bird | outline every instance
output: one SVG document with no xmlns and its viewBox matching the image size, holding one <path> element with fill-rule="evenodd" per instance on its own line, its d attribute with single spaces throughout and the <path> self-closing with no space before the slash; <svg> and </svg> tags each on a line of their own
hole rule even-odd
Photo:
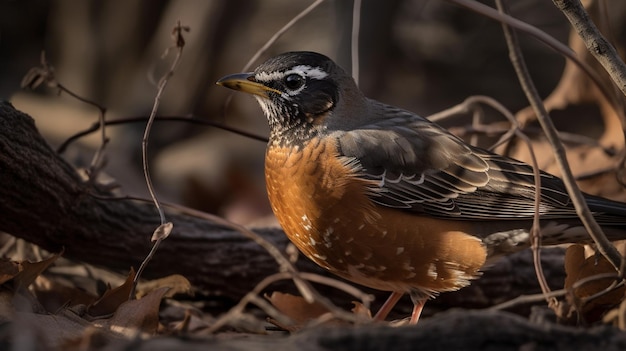
<svg viewBox="0 0 626 351">
<path fill-rule="evenodd" d="M 331 59 L 319 52 L 293 51 L 270 58 L 251 72 L 228 75 L 217 81 L 217 85 L 254 95 L 267 119 L 270 129 L 265 156 L 265 181 L 271 207 L 287 237 L 304 255 L 321 267 L 349 281 L 374 289 L 392 292 L 375 316 L 375 320 L 384 321 L 402 295 L 409 294 L 414 305 L 409 324 L 417 324 L 426 301 L 444 292 L 455 291 L 467 286 L 498 258 L 529 247 L 531 227 L 535 212 L 535 181 L 533 167 L 523 162 L 468 144 L 442 127 L 415 113 L 368 98 L 361 91 L 352 77 Z M 578 216 L 562 180 L 546 172 L 541 172 L 539 214 L 543 245 L 592 242 Z M 626 204 L 585 194 L 588 206 L 610 240 L 626 239 Z"/>
</svg>

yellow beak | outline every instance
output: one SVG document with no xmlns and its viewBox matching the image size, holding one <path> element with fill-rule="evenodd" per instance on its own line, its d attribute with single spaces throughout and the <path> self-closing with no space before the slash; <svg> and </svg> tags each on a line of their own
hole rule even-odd
<svg viewBox="0 0 626 351">
<path fill-rule="evenodd" d="M 235 90 L 244 92 L 259 96 L 265 98 L 269 98 L 268 93 L 273 92 L 278 94 L 282 94 L 282 92 L 278 90 L 268 87 L 263 84 L 256 81 L 253 73 L 239 73 L 226 76 L 217 81 L 216 84 L 222 86 Z"/>
</svg>

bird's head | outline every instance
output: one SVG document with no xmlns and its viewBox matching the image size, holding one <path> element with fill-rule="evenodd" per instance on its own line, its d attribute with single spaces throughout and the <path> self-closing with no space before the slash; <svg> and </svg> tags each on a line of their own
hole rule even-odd
<svg viewBox="0 0 626 351">
<path fill-rule="evenodd" d="M 351 77 L 328 57 L 314 52 L 288 52 L 272 58 L 258 66 L 254 72 L 229 75 L 219 80 L 217 84 L 232 89 L 252 94 L 256 97 L 270 124 L 270 140 L 275 143 L 293 142 L 304 142 L 323 133 L 353 127 L 358 121 L 357 114 L 366 112 L 366 100 Z"/>
</svg>

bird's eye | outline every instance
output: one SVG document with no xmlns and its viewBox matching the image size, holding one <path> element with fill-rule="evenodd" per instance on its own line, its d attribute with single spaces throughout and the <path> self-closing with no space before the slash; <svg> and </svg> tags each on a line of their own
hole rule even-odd
<svg viewBox="0 0 626 351">
<path fill-rule="evenodd" d="M 296 90 L 300 88 L 304 85 L 305 81 L 305 78 L 298 74 L 290 74 L 284 78 L 284 82 L 286 87 L 291 90 Z"/>
</svg>

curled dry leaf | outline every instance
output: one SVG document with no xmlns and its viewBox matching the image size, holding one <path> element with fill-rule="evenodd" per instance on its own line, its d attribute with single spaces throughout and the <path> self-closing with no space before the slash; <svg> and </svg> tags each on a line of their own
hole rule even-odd
<svg viewBox="0 0 626 351">
<path fill-rule="evenodd" d="M 265 295 L 265 298 L 279 311 L 291 319 L 294 323 L 288 326 L 282 325 L 276 325 L 289 331 L 296 331 L 302 328 L 306 324 L 312 320 L 316 319 L 330 311 L 317 302 L 309 303 L 303 297 L 279 292 L 274 292 L 270 295 Z M 275 321 L 272 322 L 276 324 Z"/>
<path fill-rule="evenodd" d="M 573 297 L 569 293 L 567 296 L 567 301 L 578 313 L 586 322 L 594 322 L 600 320 L 603 314 L 613 307 L 620 304 L 623 299 L 626 288 L 622 286 L 607 293 L 593 299 L 581 306 L 578 306 L 581 300 L 589 297 L 603 291 L 609 287 L 616 279 L 604 278 L 591 281 L 578 287 L 573 290 Z M 565 281 L 565 288 L 570 289 L 580 280 L 601 274 L 610 273 L 617 273 L 611 264 L 602 255 L 593 255 L 585 258 L 584 246 L 576 244 L 569 247 L 566 252 L 565 259 L 565 270 L 567 275 Z"/>
<path fill-rule="evenodd" d="M 166 238 L 170 235 L 173 228 L 173 224 L 172 222 L 168 222 L 159 226 L 154 232 L 151 239 L 153 242 L 158 240 L 162 240 Z"/>
<path fill-rule="evenodd" d="M 113 314 L 119 307 L 122 304 L 128 300 L 135 276 L 135 272 L 132 268 L 127 278 L 123 284 L 118 287 L 112 289 L 108 289 L 102 296 L 87 308 L 87 312 L 91 317 L 107 316 Z"/>
<path fill-rule="evenodd" d="M 159 321 L 159 308 L 161 301 L 168 290 L 167 286 L 153 291 L 141 299 L 135 300 L 129 300 L 121 304 L 110 319 L 99 321 L 102 323 L 94 322 L 96 326 L 100 325 L 107 328 L 111 331 L 128 337 L 132 337 L 140 333 L 152 335 L 157 332 Z"/>
<path fill-rule="evenodd" d="M 32 284 L 38 276 L 57 260 L 62 254 L 63 253 L 55 254 L 48 258 L 38 262 L 31 262 L 25 261 L 20 263 L 20 269 L 19 273 L 15 275 L 13 279 L 16 290 L 22 288 L 26 288 Z"/>
<path fill-rule="evenodd" d="M 87 306 L 93 303 L 98 298 L 97 296 L 75 286 L 71 286 L 61 283 L 57 280 L 41 275 L 35 281 L 31 288 L 38 300 L 46 310 L 51 313 L 55 313 L 60 309 L 67 306 Z"/>
<path fill-rule="evenodd" d="M 137 298 L 142 297 L 146 295 L 150 292 L 154 290 L 158 289 L 162 287 L 170 288 L 165 296 L 166 297 L 171 297 L 177 294 L 187 294 L 191 293 L 192 289 L 191 283 L 184 276 L 177 274 L 172 275 L 168 276 L 158 279 L 152 280 L 138 284 L 137 291 Z"/>
<path fill-rule="evenodd" d="M 371 320 L 372 318 L 371 311 L 360 302 L 358 301 L 352 301 L 352 302 L 354 306 L 351 310 L 355 315 L 362 317 L 363 320 Z"/>
<path fill-rule="evenodd" d="M 12 279 L 19 273 L 20 269 L 20 264 L 5 258 L 1 258 L 0 261 L 0 284 L 3 284 L 8 281 Z"/>
</svg>

